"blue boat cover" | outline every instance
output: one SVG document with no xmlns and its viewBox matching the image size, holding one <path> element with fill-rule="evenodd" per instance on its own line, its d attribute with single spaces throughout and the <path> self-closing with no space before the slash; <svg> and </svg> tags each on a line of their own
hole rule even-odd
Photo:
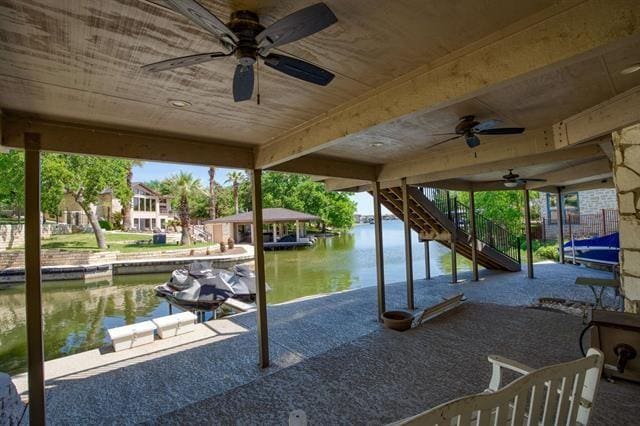
<svg viewBox="0 0 640 426">
<path fill-rule="evenodd" d="M 614 264 L 619 264 L 619 232 L 601 237 L 573 241 L 573 246 L 576 252 L 575 256 L 576 260 L 599 263 Z M 564 244 L 565 255 L 572 253 L 572 242 L 570 241 Z"/>
<path fill-rule="evenodd" d="M 573 245 L 576 249 L 583 250 L 619 250 L 619 233 L 616 232 L 602 237 L 598 237 L 589 239 L 579 240 L 574 240 Z M 571 249 L 572 245 L 570 240 L 569 242 L 565 243 L 563 247 Z"/>
</svg>

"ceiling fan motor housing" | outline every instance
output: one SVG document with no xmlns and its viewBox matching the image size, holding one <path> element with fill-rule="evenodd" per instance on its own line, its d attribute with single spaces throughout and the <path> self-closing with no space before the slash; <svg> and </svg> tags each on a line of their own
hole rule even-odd
<svg viewBox="0 0 640 426">
<path fill-rule="evenodd" d="M 251 66 L 256 62 L 258 49 L 256 41 L 256 36 L 265 29 L 259 22 L 259 18 L 257 14 L 253 12 L 245 10 L 232 12 L 230 21 L 227 25 L 239 39 L 235 53 L 240 64 L 246 66 Z M 233 49 L 233 46 L 226 47 Z"/>
</svg>

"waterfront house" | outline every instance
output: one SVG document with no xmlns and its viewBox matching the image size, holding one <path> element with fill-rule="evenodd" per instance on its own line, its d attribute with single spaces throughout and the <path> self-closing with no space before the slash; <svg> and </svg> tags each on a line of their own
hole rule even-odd
<svg viewBox="0 0 640 426">
<path fill-rule="evenodd" d="M 386 423 L 419 412 L 470 390 L 465 386 L 487 373 L 479 362 L 491 353 L 527 356 L 540 367 L 579 356 L 576 342 L 581 328 L 580 319 L 521 307 L 521 297 L 543 290 L 554 291 L 554 283 L 578 272 L 564 264 L 563 251 L 556 269 L 533 264 L 529 190 L 560 195 L 588 189 L 615 188 L 620 234 L 620 291 L 626 313 L 636 320 L 640 307 L 640 11 L 638 0 L 508 0 L 443 2 L 370 0 L 311 2 L 263 1 L 253 11 L 237 10 L 240 3 L 223 0 L 144 1 L 140 0 L 101 1 L 7 0 L 0 5 L 2 147 L 25 150 L 26 325 L 29 357 L 29 422 L 43 425 L 47 414 L 60 422 L 90 423 L 83 418 L 67 418 L 76 406 L 109 423 L 146 422 L 286 423 L 290 409 L 306 407 L 314 424 L 337 412 L 332 423 Z M 40 233 L 40 154 L 42 150 L 248 170 L 251 177 L 252 224 L 264 229 L 262 175 L 265 170 L 311 175 L 332 191 L 368 192 L 373 198 L 376 254 L 364 260 L 370 266 L 368 298 L 267 307 L 263 232 L 254 232 L 256 289 L 255 321 L 224 320 L 202 330 L 207 339 L 162 351 L 140 352 L 135 361 L 147 368 L 135 371 L 122 360 L 88 372 L 57 377 L 55 368 L 44 369 Z M 422 310 L 444 294 L 424 296 L 428 283 L 414 287 L 412 232 L 451 249 L 451 284 L 459 285 L 456 256 L 470 258 L 469 308 L 411 333 L 392 335 L 377 322 L 388 309 Z M 476 213 L 473 193 L 494 190 L 522 191 L 525 202 L 527 274 L 517 235 Z M 381 205 L 403 220 L 405 283 L 385 283 Z M 599 394 L 594 406 L 604 408 L 599 424 L 633 424 L 638 392 L 624 392 L 625 384 Z M 353 345 L 353 312 L 366 319 L 361 330 L 375 330 Z M 512 306 L 483 305 L 502 289 Z M 448 191 L 469 191 L 469 205 L 460 204 Z M 340 348 L 322 345 L 335 337 L 343 337 Z M 564 220 L 558 215 L 558 242 L 562 245 Z M 487 279 L 498 275 L 509 285 L 490 285 Z M 219 341 L 238 344 L 236 351 L 224 351 Z M 186 377 L 176 399 L 174 381 Z M 312 313 L 323 319 L 315 324 L 304 320 Z M 227 373 L 238 362 L 245 362 L 231 378 Z M 336 266 L 319 259 L 317 264 L 329 270 Z M 221 381 L 202 380 L 209 371 Z M 107 420 L 103 408 L 116 412 Z"/>
<path fill-rule="evenodd" d="M 151 231 L 155 229 L 165 230 L 168 222 L 175 217 L 171 208 L 171 197 L 158 193 L 141 182 L 133 182 L 132 187 L 134 194 L 130 204 L 130 222 L 126 228 L 142 231 Z M 86 215 L 80 206 L 76 203 L 71 194 L 65 194 L 60 206 L 61 216 L 48 218 L 74 226 L 81 227 L 89 226 Z M 92 207 L 98 219 L 110 222 L 114 219 L 114 213 L 122 214 L 122 202 L 114 196 L 111 190 L 107 189 L 100 194 L 98 203 Z"/>
</svg>

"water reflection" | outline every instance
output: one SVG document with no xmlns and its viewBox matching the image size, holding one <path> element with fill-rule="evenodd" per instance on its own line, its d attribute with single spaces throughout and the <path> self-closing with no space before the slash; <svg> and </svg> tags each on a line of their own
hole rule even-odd
<svg viewBox="0 0 640 426">
<path fill-rule="evenodd" d="M 154 287 L 166 281 L 168 273 L 113 277 L 112 281 L 105 280 L 88 283 L 82 281 L 46 282 L 43 288 L 45 359 L 51 359 L 99 347 L 106 343 L 106 329 L 170 314 L 166 300 L 155 296 Z M 375 285 L 376 279 L 374 230 L 372 225 L 358 225 L 351 233 L 331 238 L 321 238 L 312 249 L 266 252 L 266 277 L 272 289 L 267 298 L 269 303 L 277 303 L 305 296 L 339 291 L 366 286 Z M 15 374 L 26 370 L 26 337 L 24 285 L 0 290 L 0 371 Z M 384 223 L 385 278 L 388 283 L 405 280 L 404 245 L 403 225 L 399 220 Z M 432 276 L 450 272 L 450 257 L 447 249 L 436 243 L 431 243 Z M 413 234 L 414 277 L 424 278 L 424 247 Z M 468 263 L 458 255 L 460 269 L 468 269 Z"/>
</svg>

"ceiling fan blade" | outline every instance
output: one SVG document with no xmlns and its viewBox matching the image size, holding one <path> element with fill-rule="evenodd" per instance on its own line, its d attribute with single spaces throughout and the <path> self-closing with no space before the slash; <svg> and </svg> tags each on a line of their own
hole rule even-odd
<svg viewBox="0 0 640 426">
<path fill-rule="evenodd" d="M 471 129 L 474 132 L 480 132 L 484 130 L 491 129 L 495 127 L 502 122 L 499 120 L 494 119 L 490 119 L 482 122 L 478 124 Z"/>
<path fill-rule="evenodd" d="M 474 134 L 470 135 L 465 135 L 465 139 L 467 144 L 469 148 L 474 148 L 480 145 L 480 139 Z"/>
<path fill-rule="evenodd" d="M 454 135 L 461 136 L 463 135 L 453 132 L 449 132 L 451 133 L 445 133 L 431 134 L 425 135 L 430 137 L 441 136 L 445 136 Z"/>
<path fill-rule="evenodd" d="M 258 47 L 264 50 L 284 45 L 311 35 L 324 29 L 337 22 L 337 17 L 325 3 L 318 3 L 295 12 L 277 21 L 265 29 L 256 36 Z"/>
<path fill-rule="evenodd" d="M 278 54 L 269 54 L 263 59 L 266 65 L 290 76 L 309 82 L 323 86 L 325 86 L 333 80 L 334 74 L 322 68 L 302 60 L 287 56 Z"/>
<path fill-rule="evenodd" d="M 233 86 L 233 96 L 235 102 L 245 101 L 250 99 L 252 95 L 254 83 L 254 77 L 253 66 L 247 66 L 238 64 L 234 73 Z"/>
<path fill-rule="evenodd" d="M 457 135 L 452 137 L 436 143 L 427 147 L 427 149 L 431 149 L 450 141 L 460 138 L 463 135 Z"/>
<path fill-rule="evenodd" d="M 497 135 L 516 134 L 520 134 L 524 132 L 526 128 L 493 128 L 489 129 L 483 130 L 476 132 L 476 133 L 484 135 Z"/>
<path fill-rule="evenodd" d="M 238 44 L 239 39 L 222 21 L 207 9 L 201 5 L 195 0 L 164 0 L 172 9 L 186 17 L 194 23 L 209 32 L 217 36 L 225 38 L 229 42 L 234 45 Z"/>
<path fill-rule="evenodd" d="M 186 67 L 210 61 L 217 58 L 229 56 L 229 54 L 218 52 L 211 53 L 207 53 L 191 55 L 182 57 L 165 60 L 150 64 L 145 65 L 141 67 L 143 70 L 153 72 L 168 70 L 181 67 Z"/>
<path fill-rule="evenodd" d="M 523 178 L 518 180 L 522 180 L 524 182 L 544 182 L 548 181 L 546 179 L 532 178 Z"/>
</svg>

